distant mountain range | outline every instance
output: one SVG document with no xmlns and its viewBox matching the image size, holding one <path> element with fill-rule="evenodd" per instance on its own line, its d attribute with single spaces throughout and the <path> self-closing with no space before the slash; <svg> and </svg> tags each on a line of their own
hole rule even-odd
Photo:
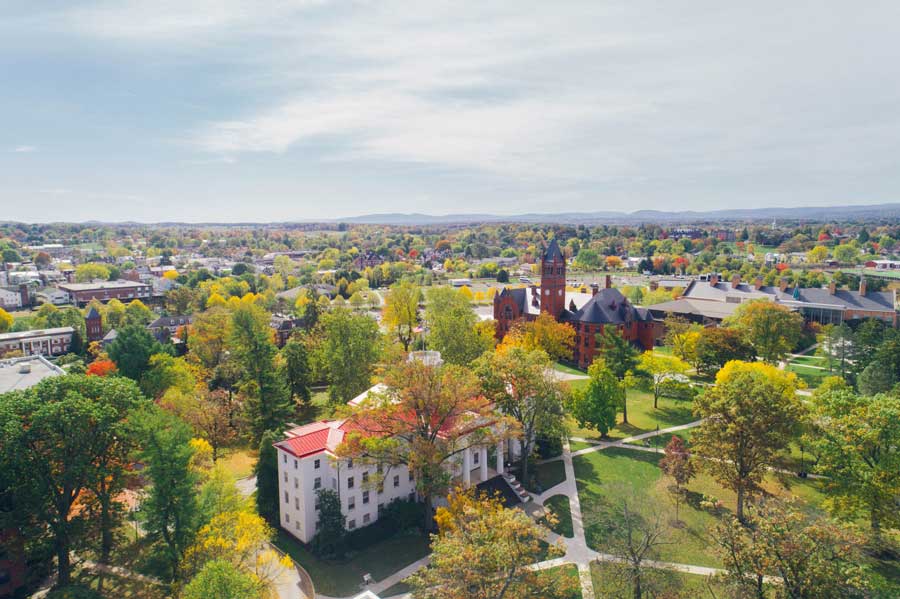
<svg viewBox="0 0 900 599">
<path fill-rule="evenodd" d="M 410 225 L 430 225 L 496 222 L 577 224 L 584 223 L 608 223 L 612 224 L 728 222 L 732 221 L 759 222 L 776 220 L 791 221 L 879 221 L 900 219 L 900 202 L 889 204 L 842 206 L 731 209 L 707 211 L 669 211 L 641 210 L 629 213 L 614 211 L 546 213 L 529 213 L 516 215 L 466 214 L 433 215 L 417 213 L 387 213 L 332 219 L 336 222 L 361 224 Z"/>
</svg>

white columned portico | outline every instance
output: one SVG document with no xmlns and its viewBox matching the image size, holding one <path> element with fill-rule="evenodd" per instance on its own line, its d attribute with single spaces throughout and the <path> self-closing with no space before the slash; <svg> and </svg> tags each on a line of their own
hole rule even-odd
<svg viewBox="0 0 900 599">
<path fill-rule="evenodd" d="M 486 447 L 481 447 L 479 450 L 480 454 L 479 458 L 480 474 L 480 482 L 486 481 L 488 477 L 488 452 Z"/>
<path fill-rule="evenodd" d="M 466 487 L 470 486 L 471 482 L 471 459 L 470 448 L 464 448 L 463 457 L 463 483 Z"/>
<path fill-rule="evenodd" d="M 500 441 L 497 445 L 496 452 L 496 469 L 497 473 L 501 475 L 504 474 L 504 442 Z"/>
</svg>

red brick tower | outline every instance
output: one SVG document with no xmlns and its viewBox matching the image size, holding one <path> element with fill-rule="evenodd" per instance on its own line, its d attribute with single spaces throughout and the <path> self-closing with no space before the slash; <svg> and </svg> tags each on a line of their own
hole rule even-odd
<svg viewBox="0 0 900 599">
<path fill-rule="evenodd" d="M 88 313 L 85 317 L 86 332 L 88 342 L 97 341 L 101 340 L 103 338 L 102 325 L 102 317 L 92 305 Z"/>
<path fill-rule="evenodd" d="M 541 297 L 540 308 L 542 313 L 548 313 L 558 320 L 565 308 L 566 266 L 565 258 L 559 247 L 557 241 L 553 238 L 541 258 Z"/>
</svg>

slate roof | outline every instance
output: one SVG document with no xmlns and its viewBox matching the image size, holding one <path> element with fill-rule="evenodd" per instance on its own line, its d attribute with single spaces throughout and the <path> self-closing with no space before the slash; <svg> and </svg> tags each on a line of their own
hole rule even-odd
<svg viewBox="0 0 900 599">
<path fill-rule="evenodd" d="M 543 260 L 563 260 L 564 262 L 564 257 L 557 242 L 555 238 L 550 241 L 542 257 Z"/>
<path fill-rule="evenodd" d="M 895 307 L 895 295 L 893 291 L 869 292 L 863 296 L 856 290 L 839 289 L 833 294 L 826 288 L 788 288 L 784 291 L 775 286 L 764 286 L 757 288 L 744 282 L 732 287 L 731 282 L 719 282 L 715 286 L 705 281 L 694 281 L 684 291 L 683 298 L 724 302 L 730 297 L 737 297 L 744 301 L 755 299 L 766 299 L 800 307 L 813 304 L 837 308 L 873 311 L 893 311 Z"/>
<path fill-rule="evenodd" d="M 167 328 L 192 324 L 192 316 L 164 316 L 158 318 L 147 326 L 148 329 Z"/>
<path fill-rule="evenodd" d="M 647 321 L 652 320 L 652 316 L 647 308 L 638 308 L 632 305 L 621 293 L 618 289 L 612 288 L 601 289 L 575 313 L 566 311 L 562 316 L 562 320 L 573 322 L 579 322 L 595 324 L 620 324 L 635 321 Z"/>
<path fill-rule="evenodd" d="M 99 313 L 93 305 L 91 305 L 90 309 L 85 317 L 85 319 L 95 319 L 100 318 L 100 314 Z"/>
</svg>

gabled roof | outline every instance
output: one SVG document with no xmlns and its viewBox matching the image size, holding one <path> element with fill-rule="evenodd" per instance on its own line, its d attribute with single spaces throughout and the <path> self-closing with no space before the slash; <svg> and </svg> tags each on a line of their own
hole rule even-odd
<svg viewBox="0 0 900 599">
<path fill-rule="evenodd" d="M 285 433 L 287 438 L 275 444 L 275 447 L 282 449 L 295 457 L 300 458 L 327 451 L 333 452 L 343 440 L 344 434 L 343 426 L 346 420 L 335 420 L 331 421 L 319 421 L 291 429 Z"/>
<path fill-rule="evenodd" d="M 601 290 L 589 300 L 576 312 L 565 317 L 565 320 L 572 322 L 580 322 L 598 324 L 620 324 L 633 321 L 647 321 L 652 319 L 649 311 L 643 308 L 635 308 L 616 288 L 606 288 Z"/>
<path fill-rule="evenodd" d="M 99 313 L 93 305 L 91 305 L 90 309 L 85 317 L 87 319 L 95 319 L 100 318 L 100 314 Z"/>
<path fill-rule="evenodd" d="M 543 260 L 550 260 L 548 261 L 559 260 L 564 261 L 564 257 L 557 242 L 555 238 L 550 241 L 542 257 Z"/>
</svg>

